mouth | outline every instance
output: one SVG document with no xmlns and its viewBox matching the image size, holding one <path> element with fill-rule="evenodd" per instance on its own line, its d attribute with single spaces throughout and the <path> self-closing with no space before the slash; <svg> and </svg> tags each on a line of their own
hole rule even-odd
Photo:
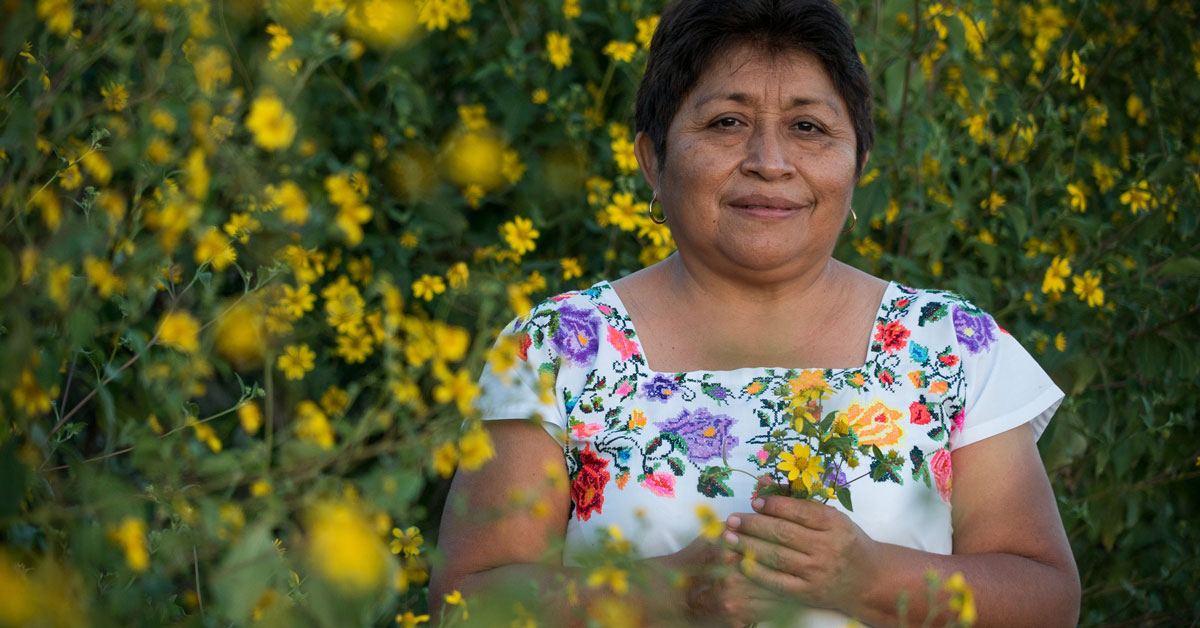
<svg viewBox="0 0 1200 628">
<path fill-rule="evenodd" d="M 754 194 L 737 197 L 728 202 L 729 206 L 737 210 L 754 214 L 769 215 L 784 215 L 802 209 L 806 205 L 786 198 Z"/>
</svg>

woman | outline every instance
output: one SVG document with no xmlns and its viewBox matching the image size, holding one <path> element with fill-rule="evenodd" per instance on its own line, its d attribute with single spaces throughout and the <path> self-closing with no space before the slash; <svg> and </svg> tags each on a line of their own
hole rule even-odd
<svg viewBox="0 0 1200 628">
<path fill-rule="evenodd" d="M 505 330 L 522 358 L 516 371 L 484 370 L 482 414 L 487 422 L 498 456 L 479 472 L 455 477 L 450 503 L 466 500 L 469 510 L 447 507 L 440 540 L 448 561 L 435 576 L 432 600 L 453 589 L 477 591 L 530 580 L 549 586 L 584 577 L 575 559 L 612 541 L 612 525 L 635 543 L 646 565 L 694 575 L 681 590 L 668 586 L 636 596 L 647 618 L 737 626 L 765 619 L 780 600 L 816 609 L 792 621 L 798 625 L 843 626 L 850 617 L 874 626 L 901 623 L 899 597 L 907 595 L 907 623 L 921 623 L 928 612 L 926 573 L 962 574 L 973 590 L 979 625 L 1074 625 L 1078 615 L 1079 578 L 1035 443 L 1063 396 L 1025 351 L 986 314 L 953 294 L 911 289 L 858 271 L 831 258 L 874 138 L 869 85 L 846 21 L 829 2 L 812 0 L 685 0 L 672 3 L 662 14 L 637 102 L 636 156 L 679 249 L 665 261 L 615 281 L 550 299 Z M 787 469 L 771 451 L 771 439 L 787 439 L 794 418 L 777 392 L 802 381 L 825 393 L 819 403 L 870 449 L 857 481 L 794 450 L 790 468 L 807 465 L 802 480 L 815 492 L 849 486 L 855 510 L 777 495 L 757 497 L 754 477 Z M 697 512 L 716 512 L 725 522 L 720 540 L 706 541 Z M 567 617 L 566 599 L 547 598 L 546 607 Z M 536 508 L 508 508 L 518 493 Z M 704 570 L 710 565 L 746 565 L 746 569 Z"/>
</svg>

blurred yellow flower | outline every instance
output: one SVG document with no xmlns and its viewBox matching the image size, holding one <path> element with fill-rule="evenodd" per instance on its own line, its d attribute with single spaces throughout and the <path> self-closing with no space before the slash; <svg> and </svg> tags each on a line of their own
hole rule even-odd
<svg viewBox="0 0 1200 628">
<path fill-rule="evenodd" d="M 543 88 L 538 88 L 534 90 L 531 96 L 531 101 L 535 104 L 543 104 L 548 101 L 549 95 L 547 91 Z"/>
<path fill-rule="evenodd" d="M 977 615 L 973 597 L 973 591 L 967 584 L 961 572 L 955 572 L 944 582 L 944 587 L 951 595 L 948 604 L 950 610 L 958 614 L 958 622 L 968 626 L 973 625 L 977 619 Z"/>
<path fill-rule="evenodd" d="M 286 28 L 276 23 L 267 24 L 266 31 L 271 37 L 269 44 L 270 51 L 268 55 L 268 60 L 274 60 L 279 58 L 293 43 L 293 39 Z"/>
<path fill-rule="evenodd" d="M 327 418 L 319 406 L 311 401 L 305 400 L 296 405 L 296 420 L 294 427 L 297 438 L 306 442 L 314 443 L 324 450 L 329 450 L 333 448 L 335 440 L 332 427 Z"/>
<path fill-rule="evenodd" d="M 1081 180 L 1076 182 L 1067 184 L 1067 190 L 1071 200 L 1069 201 L 1071 209 L 1077 212 L 1082 212 L 1086 211 L 1087 205 L 1087 200 L 1084 185 Z"/>
<path fill-rule="evenodd" d="M 84 170 L 88 172 L 100 185 L 107 185 L 112 178 L 113 170 L 111 163 L 103 152 L 95 151 L 91 151 L 83 155 L 80 162 Z M 118 194 L 114 192 L 107 192 L 110 194 Z"/>
<path fill-rule="evenodd" d="M 150 116 L 150 121 L 152 126 L 167 133 L 174 133 L 177 123 L 175 118 L 168 111 L 161 109 L 154 109 Z"/>
<path fill-rule="evenodd" d="M 113 292 L 124 293 L 125 287 L 124 280 L 112 272 L 111 266 L 109 261 L 96 258 L 92 256 L 87 256 L 84 261 L 83 266 L 84 271 L 87 276 L 89 284 L 95 288 L 102 298 L 108 298 Z"/>
<path fill-rule="evenodd" d="M 990 193 L 989 197 L 980 203 L 980 207 L 987 210 L 991 213 L 995 213 L 997 209 L 1005 205 L 1007 201 L 1006 197 L 997 192 L 994 191 Z"/>
<path fill-rule="evenodd" d="M 467 415 L 472 411 L 472 403 L 479 393 L 479 388 L 471 374 L 467 369 L 463 369 L 454 374 L 447 372 L 438 374 L 439 383 L 434 387 L 433 392 L 434 399 L 439 403 L 447 403 L 454 401 L 460 414 Z M 462 446 L 464 461 L 464 466 L 467 466 L 467 446 Z"/>
<path fill-rule="evenodd" d="M 194 251 L 194 259 L 197 264 L 202 264 L 209 261 L 213 269 L 219 272 L 227 268 L 237 260 L 237 254 L 228 237 L 215 227 L 209 227 L 204 232 L 196 244 Z"/>
<path fill-rule="evenodd" d="M 349 402 L 348 393 L 335 385 L 332 385 L 323 393 L 319 402 L 320 406 L 327 414 L 332 415 L 342 414 Z"/>
<path fill-rule="evenodd" d="M 274 151 L 286 148 L 292 144 L 298 129 L 294 116 L 286 110 L 282 101 L 269 90 L 256 98 L 251 105 L 245 121 L 246 128 L 253 133 L 255 143 L 265 150 Z"/>
<path fill-rule="evenodd" d="M 431 301 L 435 295 L 442 294 L 446 289 L 445 283 L 441 277 L 427 274 L 423 274 L 420 278 L 414 281 L 412 285 L 412 290 L 414 298 Z"/>
<path fill-rule="evenodd" d="M 473 185 L 479 186 L 483 192 L 499 189 L 505 185 L 504 156 L 506 149 L 497 132 L 491 127 L 473 131 L 459 130 L 451 133 L 442 146 L 440 159 L 442 168 L 447 178 L 461 188 L 466 188 Z"/>
<path fill-rule="evenodd" d="M 22 372 L 18 385 L 12 389 L 11 394 L 14 405 L 27 415 L 36 416 L 48 412 L 51 408 L 51 401 L 49 396 L 39 383 L 31 370 L 26 369 Z"/>
<path fill-rule="evenodd" d="M 124 85 L 110 80 L 106 85 L 101 88 L 101 94 L 104 100 L 106 108 L 111 111 L 120 112 L 128 105 L 129 94 Z"/>
<path fill-rule="evenodd" d="M 700 534 L 705 538 L 714 539 L 721 535 L 725 527 L 723 522 L 717 517 L 716 513 L 711 507 L 706 504 L 701 504 L 696 507 L 696 515 L 700 522 Z"/>
<path fill-rule="evenodd" d="M 612 202 L 605 207 L 605 215 L 608 224 L 616 226 L 623 231 L 634 231 L 639 227 L 641 217 L 640 211 L 634 204 L 633 194 L 625 192 L 612 195 Z"/>
<path fill-rule="evenodd" d="M 240 243 L 248 243 L 250 234 L 261 228 L 261 223 L 249 214 L 245 213 L 234 213 L 222 228 L 225 233 L 231 237 L 235 237 Z"/>
<path fill-rule="evenodd" d="M 72 3 L 68 0 L 38 0 L 36 9 L 38 18 L 44 20 L 49 31 L 59 36 L 65 37 L 72 31 L 73 25 L 74 11 Z"/>
<path fill-rule="evenodd" d="M 414 615 L 412 611 L 406 611 L 402 614 L 397 614 L 395 619 L 396 623 L 400 625 L 401 628 L 414 628 L 420 624 L 428 622 L 430 618 L 429 614 Z"/>
<path fill-rule="evenodd" d="M 1086 301 L 1089 307 L 1098 307 L 1104 305 L 1104 293 L 1100 286 L 1101 274 L 1087 270 L 1082 277 L 1077 276 L 1073 277 L 1073 291 L 1082 301 Z"/>
<path fill-rule="evenodd" d="M 547 34 L 546 41 L 546 47 L 548 56 L 550 61 L 557 69 L 561 69 L 571 64 L 571 47 L 569 38 L 558 31 L 551 31 Z"/>
<path fill-rule="evenodd" d="M 246 433 L 253 435 L 257 433 L 263 424 L 263 416 L 258 402 L 254 401 L 248 401 L 238 408 L 238 415 L 241 426 Z"/>
<path fill-rule="evenodd" d="M 316 504 L 307 514 L 308 544 L 307 559 L 324 579 L 345 594 L 360 595 L 376 590 L 388 581 L 390 563 L 388 551 L 375 532 L 369 520 L 357 505 L 346 501 L 327 501 Z"/>
<path fill-rule="evenodd" d="M 151 140 L 146 149 L 146 158 L 153 163 L 162 164 L 166 163 L 171 160 L 171 146 L 163 137 L 156 137 Z"/>
<path fill-rule="evenodd" d="M 281 209 L 281 218 L 286 222 L 296 225 L 303 225 L 307 223 L 310 215 L 309 208 L 309 203 L 303 191 L 294 181 L 286 180 L 276 185 L 268 185 L 265 189 L 265 194 L 271 207 Z"/>
<path fill-rule="evenodd" d="M 1066 288 L 1065 279 L 1072 273 L 1068 259 L 1057 256 L 1055 256 L 1046 271 L 1042 286 L 1042 292 L 1046 294 L 1063 292 Z"/>
<path fill-rule="evenodd" d="M 285 353 L 277 359 L 277 367 L 284 371 L 286 378 L 290 380 L 302 380 L 306 373 L 314 368 L 315 353 L 310 350 L 307 344 L 285 346 Z"/>
<path fill-rule="evenodd" d="M 223 448 L 223 444 L 216 434 L 214 429 L 207 423 L 198 422 L 194 417 L 188 417 L 188 423 L 194 430 L 197 439 L 208 446 L 213 453 L 220 453 Z"/>
<path fill-rule="evenodd" d="M 219 88 L 229 83 L 232 77 L 229 54 L 225 49 L 219 46 L 206 46 L 203 52 L 193 58 L 185 46 L 185 55 L 192 63 L 197 83 L 203 92 L 207 94 L 212 94 Z"/>
<path fill-rule="evenodd" d="M 68 191 L 73 190 L 79 186 L 82 182 L 82 174 L 78 165 L 73 165 L 63 170 L 59 178 L 59 186 Z"/>
<path fill-rule="evenodd" d="M 578 18 L 581 14 L 581 8 L 578 0 L 564 0 L 562 7 L 562 11 L 564 18 L 568 20 Z"/>
<path fill-rule="evenodd" d="M 603 49 L 603 53 L 618 62 L 630 62 L 637 50 L 637 46 L 634 42 L 624 41 L 614 41 L 609 42 Z"/>
<path fill-rule="evenodd" d="M 1071 52 L 1071 60 L 1070 83 L 1078 85 L 1081 90 L 1085 87 L 1087 67 L 1081 60 L 1077 51 Z"/>
<path fill-rule="evenodd" d="M 468 619 L 468 615 L 467 611 L 466 602 L 460 591 L 455 590 L 450 593 L 444 595 L 444 599 L 445 603 L 454 606 L 458 606 L 462 608 L 463 617 L 461 618 L 464 620 Z"/>
<path fill-rule="evenodd" d="M 1125 192 L 1121 194 L 1120 201 L 1129 207 L 1132 214 L 1136 215 L 1141 211 L 1157 207 L 1157 201 L 1153 196 L 1149 189 L 1148 182 L 1144 179 L 1137 182 L 1133 185 Z"/>
<path fill-rule="evenodd" d="M 356 334 L 338 334 L 336 338 L 336 346 L 335 353 L 343 358 L 346 363 L 350 364 L 363 363 L 374 351 L 374 344 L 372 336 L 360 332 Z"/>
<path fill-rule="evenodd" d="M 1130 94 L 1126 102 L 1126 114 L 1140 126 L 1146 126 L 1148 122 L 1148 114 L 1142 101 L 1137 94 Z"/>
<path fill-rule="evenodd" d="M 613 160 L 617 165 L 621 172 L 627 174 L 632 174 L 638 172 L 638 166 L 633 142 L 630 141 L 624 136 L 613 139 L 610 145 L 613 155 Z"/>
<path fill-rule="evenodd" d="M 358 0 L 351 3 L 346 15 L 346 25 L 348 33 L 353 37 L 376 49 L 392 49 L 406 46 L 412 39 L 418 26 L 418 8 L 414 0 Z"/>
<path fill-rule="evenodd" d="M 392 534 L 395 538 L 391 542 L 391 552 L 394 554 L 402 554 L 409 557 L 418 555 L 424 540 L 418 527 L 412 526 L 403 531 L 397 528 L 392 529 Z"/>
<path fill-rule="evenodd" d="M 461 437 L 458 444 L 459 463 L 462 468 L 468 471 L 478 470 L 485 463 L 494 457 L 494 449 L 488 432 L 478 422 Z"/>
<path fill-rule="evenodd" d="M 188 353 L 194 353 L 199 350 L 198 336 L 200 329 L 199 322 L 187 312 L 175 310 L 164 314 L 160 319 L 157 332 L 158 342 L 166 346 L 178 349 Z"/>
<path fill-rule="evenodd" d="M 245 371 L 258 368 L 262 364 L 266 344 L 265 315 L 263 304 L 254 297 L 245 297 L 226 308 L 217 319 L 214 332 L 216 352 L 237 370 Z"/>
<path fill-rule="evenodd" d="M 438 357 L 445 362 L 456 362 L 463 359 L 470 344 L 470 336 L 467 330 L 458 326 L 446 324 L 436 320 L 433 324 L 433 342 L 437 347 Z"/>
<path fill-rule="evenodd" d="M 135 572 L 143 572 L 147 570 L 149 565 L 149 553 L 146 541 L 146 525 L 142 519 L 132 516 L 125 516 L 118 524 L 109 526 L 106 535 L 109 541 L 120 548 L 124 552 L 127 565 Z"/>
<path fill-rule="evenodd" d="M 297 289 L 289 285 L 284 285 L 284 291 L 285 295 L 281 302 L 290 317 L 294 320 L 301 318 L 305 313 L 313 310 L 315 302 L 316 296 L 312 294 L 308 284 L 301 284 Z"/>
<path fill-rule="evenodd" d="M 533 228 L 531 220 L 518 216 L 511 221 L 504 223 L 500 229 L 501 234 L 510 247 L 516 254 L 521 255 L 532 251 L 536 248 L 535 240 L 541 234 L 538 230 Z"/>
<path fill-rule="evenodd" d="M 445 442 L 435 448 L 433 452 L 432 465 L 435 471 L 443 478 L 449 478 L 454 472 L 458 458 L 458 451 L 454 442 Z"/>
<path fill-rule="evenodd" d="M 657 14 L 636 20 L 637 33 L 635 38 L 642 48 L 648 50 L 652 41 L 652 37 L 658 25 L 660 18 Z"/>
<path fill-rule="evenodd" d="M 583 272 L 580 258 L 576 257 L 568 257 L 560 259 L 560 264 L 562 271 L 562 280 L 568 280 L 581 277 Z"/>
<path fill-rule="evenodd" d="M 1103 194 L 1110 190 L 1115 184 L 1115 181 L 1118 171 L 1114 168 L 1098 161 L 1093 161 L 1092 166 L 1093 178 L 1096 180 L 1099 193 Z"/>
<path fill-rule="evenodd" d="M 458 262 L 450 267 L 446 274 L 447 279 L 451 288 L 460 289 L 467 286 L 469 279 L 469 268 L 465 262 Z"/>
<path fill-rule="evenodd" d="M 628 591 L 628 575 L 626 571 L 611 564 L 607 564 L 593 569 L 589 572 L 587 583 L 589 588 L 599 588 L 607 585 L 612 591 L 618 595 L 625 595 Z"/>
</svg>

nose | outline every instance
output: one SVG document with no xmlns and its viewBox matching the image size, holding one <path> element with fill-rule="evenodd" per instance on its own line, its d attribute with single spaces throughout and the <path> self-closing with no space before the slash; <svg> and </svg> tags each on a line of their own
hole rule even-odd
<svg viewBox="0 0 1200 628">
<path fill-rule="evenodd" d="M 787 177 L 794 173 L 794 167 L 788 158 L 785 148 L 785 139 L 779 130 L 770 125 L 760 125 L 749 137 L 746 148 L 746 154 L 741 167 L 743 174 L 760 177 L 764 180 L 774 180 Z"/>
</svg>

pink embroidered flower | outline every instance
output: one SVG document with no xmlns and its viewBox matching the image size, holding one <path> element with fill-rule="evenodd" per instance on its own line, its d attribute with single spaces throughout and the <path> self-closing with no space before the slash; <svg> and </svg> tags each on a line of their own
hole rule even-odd
<svg viewBox="0 0 1200 628">
<path fill-rule="evenodd" d="M 952 424 L 950 429 L 951 433 L 963 430 L 964 416 L 964 412 L 965 411 L 961 410 L 957 413 L 956 413 L 952 419 Z"/>
<path fill-rule="evenodd" d="M 562 301 L 570 298 L 580 293 L 576 291 L 572 291 L 570 292 L 566 292 L 549 298 L 549 301 L 554 302 Z"/>
<path fill-rule="evenodd" d="M 620 354 L 623 361 L 629 359 L 634 355 L 640 354 L 640 348 L 638 344 L 630 339 L 624 333 L 608 325 L 607 338 L 609 342 Z"/>
<path fill-rule="evenodd" d="M 604 305 L 598 305 L 597 308 L 600 312 L 606 315 L 612 314 L 614 310 L 610 306 Z"/>
<path fill-rule="evenodd" d="M 675 497 L 675 478 L 672 474 L 664 472 L 658 472 L 648 475 L 641 485 L 649 489 L 656 495 L 662 497 Z"/>
<path fill-rule="evenodd" d="M 917 425 L 924 425 L 930 423 L 932 416 L 927 406 L 919 401 L 914 401 L 910 406 L 910 422 Z"/>
<path fill-rule="evenodd" d="M 769 456 L 769 454 L 765 449 L 761 449 L 756 452 L 755 456 L 758 460 L 760 464 L 765 464 Z"/>
<path fill-rule="evenodd" d="M 629 380 L 623 380 L 620 384 L 615 391 L 616 395 L 623 398 L 629 396 L 632 391 L 632 386 Z"/>
<path fill-rule="evenodd" d="M 579 438 L 587 438 L 592 436 L 602 430 L 603 426 L 598 423 L 583 423 L 572 426 L 572 432 Z"/>
<path fill-rule="evenodd" d="M 941 448 L 934 453 L 929 462 L 931 471 L 935 481 L 936 488 L 940 496 L 946 503 L 950 503 L 952 488 L 952 469 L 950 452 L 943 448 Z"/>
</svg>

